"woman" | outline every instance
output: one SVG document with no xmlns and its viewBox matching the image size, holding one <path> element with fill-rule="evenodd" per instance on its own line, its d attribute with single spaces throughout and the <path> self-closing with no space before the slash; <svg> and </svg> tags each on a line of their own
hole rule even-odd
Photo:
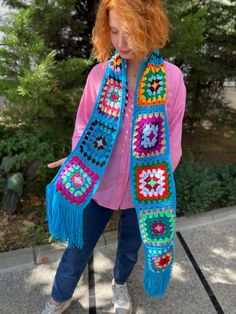
<svg viewBox="0 0 236 314">
<path fill-rule="evenodd" d="M 43 313 L 61 313 L 70 306 L 74 290 L 99 238 L 102 233 L 114 210 L 118 209 L 122 210 L 118 231 L 118 247 L 113 275 L 112 286 L 115 313 L 132 313 L 132 305 L 126 283 L 138 259 L 138 252 L 143 240 L 147 262 L 151 261 L 159 272 L 145 272 L 145 290 L 152 296 L 163 295 L 168 285 L 173 264 L 173 240 L 175 211 L 169 207 L 175 208 L 174 185 L 171 175 L 179 163 L 182 152 L 181 147 L 182 123 L 185 107 L 186 91 L 181 70 L 169 62 L 162 62 L 158 50 L 166 45 L 168 37 L 169 23 L 159 0 L 101 0 L 99 6 L 92 38 L 93 44 L 93 55 L 100 63 L 93 67 L 88 76 L 77 114 L 72 142 L 72 152 L 76 152 L 74 159 L 82 155 L 95 165 L 104 167 L 103 172 L 98 172 L 102 178 L 90 194 L 82 200 L 75 192 L 74 186 L 79 187 L 84 178 L 73 176 L 72 196 L 63 188 L 62 175 L 57 177 L 57 191 L 70 199 L 71 204 L 76 202 L 80 206 L 83 201 L 90 199 L 81 211 L 83 219 L 78 220 L 74 232 L 77 238 L 72 236 L 58 267 L 53 285 L 51 297 L 47 302 Z M 140 205 L 146 196 L 146 204 L 151 204 L 145 212 L 140 209 L 134 195 L 138 195 L 130 184 L 134 177 L 133 166 L 138 167 L 133 157 L 129 159 L 131 149 L 137 160 L 155 157 L 158 161 L 155 173 L 148 169 L 149 176 L 140 180 L 143 189 L 139 195 Z M 63 238 L 63 234 L 71 231 L 65 225 L 63 231 L 56 229 L 63 219 L 53 225 L 53 211 L 50 203 L 48 211 L 50 232 L 59 239 L 68 239 L 68 234 Z M 163 207 L 162 215 L 166 220 L 153 221 L 151 217 L 159 217 L 160 211 L 147 213 L 150 207 L 154 207 L 156 201 L 164 205 L 168 196 L 168 209 Z M 169 245 L 162 255 L 157 258 L 151 249 L 159 243 Z M 102 128 L 101 136 L 97 133 L 90 144 L 84 144 L 98 124 Z M 68 164 L 72 159 L 65 158 L 47 165 L 52 168 L 63 165 Z M 146 223 L 151 221 L 152 239 L 147 241 L 144 219 Z M 87 150 L 93 144 L 98 153 L 102 151 L 97 160 Z M 105 143 L 112 129 L 115 130 L 111 142 Z M 78 231 L 82 224 L 86 227 L 83 232 L 83 241 Z M 163 238 L 163 230 L 168 227 L 169 237 Z M 93 119 L 99 115 L 103 118 L 99 122 Z M 138 107 L 142 107 L 142 124 Z M 105 122 L 112 116 L 113 124 Z M 165 166 L 169 171 L 169 175 L 165 177 Z M 162 282 L 161 287 L 156 288 L 156 282 Z M 163 156 L 163 165 L 159 161 L 159 156 Z M 141 127 L 143 132 L 140 138 L 138 132 Z M 48 192 L 47 198 L 51 200 L 53 196 Z M 140 121 L 139 126 L 135 126 L 135 121 Z M 108 134 L 106 138 L 102 136 L 104 132 Z M 148 254 L 152 254 L 152 259 L 148 259 Z M 142 80 L 148 77 L 149 83 Z M 154 144 L 158 136 L 160 141 Z M 167 275 L 164 279 L 164 269 Z M 121 102 L 124 108 L 120 107 Z"/>
</svg>

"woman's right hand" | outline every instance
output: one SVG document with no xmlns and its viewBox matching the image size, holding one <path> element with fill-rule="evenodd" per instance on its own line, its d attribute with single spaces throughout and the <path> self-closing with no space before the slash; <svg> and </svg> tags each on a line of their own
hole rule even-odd
<svg viewBox="0 0 236 314">
<path fill-rule="evenodd" d="M 62 165 L 66 159 L 67 158 L 62 158 L 64 159 L 61 159 L 57 161 L 50 163 L 47 165 L 49 168 L 54 168 Z"/>
</svg>

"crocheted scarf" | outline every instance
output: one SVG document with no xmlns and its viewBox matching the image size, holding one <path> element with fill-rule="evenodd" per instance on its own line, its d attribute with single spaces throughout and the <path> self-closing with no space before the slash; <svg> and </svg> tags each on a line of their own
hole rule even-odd
<svg viewBox="0 0 236 314">
<path fill-rule="evenodd" d="M 176 214 L 176 200 L 175 185 L 170 156 L 168 123 L 166 113 L 166 73 L 164 61 L 158 50 L 153 50 L 147 57 L 142 60 L 136 86 L 133 109 L 130 158 L 130 184 L 132 197 L 139 223 L 139 228 L 143 243 L 145 260 L 144 279 L 144 288 L 149 297 L 163 297 L 170 282 L 174 260 L 174 229 Z M 127 61 L 120 56 L 117 50 L 108 63 L 92 114 L 76 146 L 63 163 L 54 179 L 46 186 L 46 194 L 47 219 L 50 232 L 53 238 L 67 243 L 69 247 L 78 247 L 82 249 L 84 244 L 83 237 L 83 213 L 99 185 L 113 150 L 125 112 L 128 96 L 127 69 Z"/>
</svg>

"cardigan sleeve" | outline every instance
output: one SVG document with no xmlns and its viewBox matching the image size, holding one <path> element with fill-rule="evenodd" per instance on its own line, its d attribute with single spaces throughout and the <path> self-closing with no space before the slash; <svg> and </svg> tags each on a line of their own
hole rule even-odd
<svg viewBox="0 0 236 314">
<path fill-rule="evenodd" d="M 174 171 L 179 163 L 180 159 L 182 155 L 182 147 L 181 145 L 182 135 L 183 119 L 185 111 L 186 103 L 186 89 L 182 72 L 178 67 L 178 73 L 176 83 L 176 90 L 173 96 L 173 104 L 169 124 L 170 151 L 172 166 L 172 170 Z"/>
<path fill-rule="evenodd" d="M 94 107 L 97 95 L 95 80 L 96 82 L 96 66 L 92 68 L 92 69 L 88 75 L 86 82 L 80 102 L 77 111 L 75 123 L 74 130 L 72 138 L 72 151 L 73 151 L 83 132 L 92 114 Z"/>
</svg>

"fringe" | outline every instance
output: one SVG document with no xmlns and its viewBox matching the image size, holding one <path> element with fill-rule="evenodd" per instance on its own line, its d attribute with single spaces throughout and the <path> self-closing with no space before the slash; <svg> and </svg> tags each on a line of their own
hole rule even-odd
<svg viewBox="0 0 236 314">
<path fill-rule="evenodd" d="M 144 289 L 148 296 L 150 297 L 154 297 L 163 298 L 165 295 L 167 289 L 171 280 L 172 274 L 172 265 L 167 266 L 169 267 L 168 268 L 158 273 L 157 272 L 155 273 L 147 268 L 148 267 L 145 267 L 144 272 Z"/>
<path fill-rule="evenodd" d="M 82 249 L 84 245 L 83 234 L 83 207 L 76 204 L 73 204 L 64 198 L 59 192 L 55 191 L 55 186 L 51 183 L 46 186 L 46 206 L 48 226 L 52 236 L 55 240 L 59 240 L 63 242 L 67 242 L 68 247 L 78 247 Z"/>
</svg>

